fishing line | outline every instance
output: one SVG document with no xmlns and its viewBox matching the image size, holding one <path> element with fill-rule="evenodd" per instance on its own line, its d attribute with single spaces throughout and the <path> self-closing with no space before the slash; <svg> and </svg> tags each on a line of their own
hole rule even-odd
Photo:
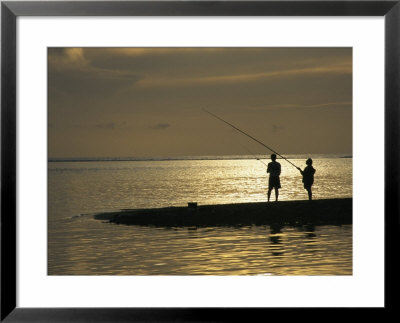
<svg viewBox="0 0 400 323">
<path fill-rule="evenodd" d="M 202 110 L 221 121 L 230 126 L 236 130 L 250 138 L 263 146 L 280 157 L 285 160 L 293 166 L 298 169 L 298 167 L 291 162 L 286 158 L 274 150 L 257 139 L 238 128 L 230 123 L 226 121 L 214 114 L 210 112 L 203 108 Z"/>
<path fill-rule="evenodd" d="M 267 167 L 269 166 L 264 162 L 257 156 L 253 153 L 246 147 L 243 146 L 244 150 L 245 149 L 259 161 L 265 165 Z"/>
</svg>

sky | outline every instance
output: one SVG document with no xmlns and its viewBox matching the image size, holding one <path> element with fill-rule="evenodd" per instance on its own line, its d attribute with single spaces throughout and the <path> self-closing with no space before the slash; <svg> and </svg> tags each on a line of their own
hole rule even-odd
<svg viewBox="0 0 400 323">
<path fill-rule="evenodd" d="M 254 137 L 280 154 L 335 154 L 352 155 L 352 48 L 237 48 L 48 48 L 48 158 L 119 157 L 163 157 L 258 154 L 269 155 L 270 151 L 207 113 L 204 108 Z"/>
</svg>

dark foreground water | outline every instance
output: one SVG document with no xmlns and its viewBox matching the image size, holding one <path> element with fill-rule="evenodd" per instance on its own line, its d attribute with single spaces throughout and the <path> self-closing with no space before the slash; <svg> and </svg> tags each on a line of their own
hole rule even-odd
<svg viewBox="0 0 400 323">
<path fill-rule="evenodd" d="M 352 275 L 352 225 L 336 226 L 272 227 L 268 226 L 193 228 L 157 228 L 109 224 L 91 218 L 93 213 L 124 208 L 141 208 L 185 205 L 189 200 L 205 204 L 265 201 L 267 180 L 263 164 L 255 160 L 181 160 L 177 161 L 132 161 L 50 162 L 49 168 L 48 274 L 53 275 Z M 352 160 L 348 158 L 317 158 L 314 165 L 317 170 L 314 193 L 316 198 L 352 197 Z M 301 178 L 295 168 L 289 168 L 283 164 L 281 199 L 287 200 L 306 199 L 306 194 L 301 185 Z M 304 160 L 294 161 L 300 165 Z"/>
</svg>

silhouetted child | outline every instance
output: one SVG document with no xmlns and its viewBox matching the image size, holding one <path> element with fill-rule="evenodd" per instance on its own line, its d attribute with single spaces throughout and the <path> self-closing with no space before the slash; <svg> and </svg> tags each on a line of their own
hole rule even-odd
<svg viewBox="0 0 400 323">
<path fill-rule="evenodd" d="M 312 166 L 313 162 L 311 158 L 308 158 L 306 162 L 307 165 L 304 170 L 301 170 L 298 166 L 297 168 L 300 172 L 302 174 L 303 178 L 302 183 L 303 181 L 304 187 L 308 193 L 309 200 L 312 200 L 312 186 L 314 182 L 314 175 L 316 171 Z"/>
<path fill-rule="evenodd" d="M 279 189 L 281 186 L 280 181 L 281 167 L 280 163 L 276 162 L 276 154 L 272 154 L 271 157 L 272 162 L 269 163 L 267 169 L 267 173 L 270 173 L 269 180 L 268 198 L 268 202 L 270 201 L 270 197 L 272 189 L 275 189 L 275 195 L 276 201 L 278 201 Z"/>
</svg>

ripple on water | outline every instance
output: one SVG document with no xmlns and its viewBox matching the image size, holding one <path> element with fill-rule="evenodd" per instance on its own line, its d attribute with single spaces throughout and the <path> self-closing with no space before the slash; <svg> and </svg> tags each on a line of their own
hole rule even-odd
<svg viewBox="0 0 400 323">
<path fill-rule="evenodd" d="M 262 274 L 271 275 L 352 275 L 352 245 L 351 226 L 320 226 L 313 228 L 312 237 L 310 232 L 289 227 L 280 228 L 278 232 L 269 226 L 236 228 L 225 227 L 217 228 L 199 228 L 195 231 L 189 231 L 185 228 L 169 230 L 157 228 L 129 226 L 116 226 L 87 219 L 87 225 L 94 227 L 93 234 L 89 238 L 76 222 L 72 221 L 66 227 L 66 233 L 59 232 L 57 237 L 52 237 L 53 243 L 58 239 L 65 248 L 49 249 L 49 274 L 111 275 L 258 275 Z M 67 239 L 70 232 L 74 232 L 74 239 Z"/>
<path fill-rule="evenodd" d="M 271 275 L 352 275 L 352 226 L 284 227 L 255 226 L 251 227 L 181 228 L 158 228 L 115 225 L 93 220 L 90 216 L 77 216 L 109 210 L 187 205 L 187 201 L 195 201 L 201 204 L 230 203 L 265 201 L 267 179 L 264 167 L 257 160 L 202 160 L 192 161 L 49 163 L 48 271 L 50 275 Z M 352 159 L 314 159 L 316 169 L 315 194 L 317 198 L 352 197 Z M 294 167 L 282 167 L 282 188 L 280 196 L 282 200 L 302 199 L 307 198 L 297 171 Z M 301 165 L 305 160 L 293 160 L 296 164 Z"/>
</svg>

